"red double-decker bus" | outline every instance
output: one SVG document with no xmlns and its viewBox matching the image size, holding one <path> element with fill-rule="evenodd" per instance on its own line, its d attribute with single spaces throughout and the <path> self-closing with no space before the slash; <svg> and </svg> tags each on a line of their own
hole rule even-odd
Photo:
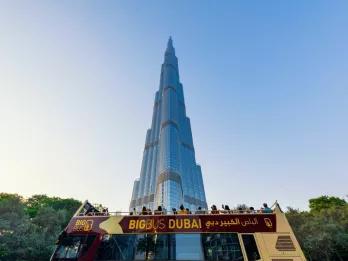
<svg viewBox="0 0 348 261">
<path fill-rule="evenodd" d="M 158 213 L 154 215 L 135 215 L 131 213 L 110 213 L 97 211 L 87 202 L 78 211 L 58 239 L 56 249 L 52 256 L 50 261 L 103 261 L 126 260 L 247 260 L 293 261 L 306 260 L 301 249 L 285 216 L 277 203 L 272 213 L 244 213 L 231 211 L 207 212 L 201 212 L 197 214 L 168 214 Z"/>
</svg>

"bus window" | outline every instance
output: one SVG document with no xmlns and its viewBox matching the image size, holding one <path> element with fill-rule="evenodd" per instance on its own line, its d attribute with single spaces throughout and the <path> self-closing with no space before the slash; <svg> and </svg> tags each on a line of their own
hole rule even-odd
<svg viewBox="0 0 348 261">
<path fill-rule="evenodd" d="M 155 235 L 149 234 L 145 234 L 143 235 L 137 235 L 136 248 L 136 254 L 134 260 L 152 260 L 154 259 L 155 251 L 155 243 L 156 243 L 155 239 Z"/>
<path fill-rule="evenodd" d="M 84 255 L 93 242 L 96 236 L 95 235 L 83 236 L 73 236 L 69 235 L 71 236 L 66 236 L 60 239 L 59 243 L 55 252 L 53 256 L 53 260 L 58 260 L 62 259 L 67 260 L 77 260 L 78 257 Z"/>
<path fill-rule="evenodd" d="M 165 234 L 158 234 L 154 236 L 154 260 L 173 260 L 175 256 L 174 252 L 175 248 L 173 244 L 174 239 L 175 235 Z"/>
<path fill-rule="evenodd" d="M 203 253 L 201 239 L 201 235 L 199 234 L 176 234 L 175 236 L 175 240 L 176 256 L 175 260 L 203 260 Z"/>
<path fill-rule="evenodd" d="M 260 255 L 255 241 L 254 235 L 250 234 L 243 234 L 242 237 L 243 242 L 247 256 L 248 260 L 251 261 L 259 260 L 260 259 Z"/>
<path fill-rule="evenodd" d="M 113 260 L 163 260 L 172 259 L 168 257 L 170 250 L 173 246 L 171 246 L 170 235 L 162 234 L 163 235 L 143 234 L 136 235 L 108 235 L 104 237 L 98 249 L 96 261 Z"/>
<path fill-rule="evenodd" d="M 81 243 L 81 237 L 79 236 L 69 236 L 62 239 L 54 255 L 54 258 L 59 259 L 77 259 L 79 250 Z"/>
<path fill-rule="evenodd" d="M 136 235 L 105 235 L 103 238 L 101 243 L 98 249 L 97 255 L 95 261 L 109 260 L 134 260 L 135 251 L 136 247 Z"/>
<path fill-rule="evenodd" d="M 141 234 L 133 235 L 105 235 L 98 249 L 95 261 L 135 260 L 220 260 L 243 261 L 243 256 L 237 233 L 205 234 L 187 234 L 179 233 L 177 234 Z"/>
<path fill-rule="evenodd" d="M 198 251 L 199 246 L 201 248 L 200 234 L 191 235 L 187 234 L 139 234 L 137 235 L 109 235 L 103 238 L 102 242 L 98 249 L 96 261 L 127 260 L 202 260 L 203 256 L 202 251 Z"/>
<path fill-rule="evenodd" d="M 204 249 L 205 260 L 225 260 L 240 261 L 244 260 L 239 241 L 237 233 L 222 233 L 220 234 L 202 234 L 202 241 Z"/>
</svg>

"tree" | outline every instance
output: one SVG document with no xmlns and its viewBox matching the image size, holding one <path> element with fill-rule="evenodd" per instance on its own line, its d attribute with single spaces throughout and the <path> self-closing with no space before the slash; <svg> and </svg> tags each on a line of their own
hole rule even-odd
<svg viewBox="0 0 348 261">
<path fill-rule="evenodd" d="M 50 207 L 55 210 L 65 209 L 67 212 L 67 216 L 72 216 L 81 204 L 81 202 L 77 200 L 70 198 L 66 199 L 62 199 L 57 197 L 49 197 L 46 195 L 35 195 L 26 200 L 25 205 L 26 203 L 26 210 L 30 217 L 35 217 L 40 209 L 44 207 Z"/>
<path fill-rule="evenodd" d="M 326 196 L 321 196 L 321 197 L 310 199 L 309 202 L 310 211 L 313 212 L 318 212 L 324 209 L 340 207 L 343 207 L 348 204 L 347 203 L 344 199 L 339 199 L 341 198 L 330 196 L 332 197 Z"/>
<path fill-rule="evenodd" d="M 26 236 L 29 232 L 31 228 L 30 222 L 25 213 L 24 209 L 23 198 L 15 194 L 6 194 L 2 193 L 0 196 L 0 260 L 7 261 L 22 260 L 26 260 L 25 257 L 26 248 L 24 247 L 27 243 L 26 240 Z"/>
<path fill-rule="evenodd" d="M 332 197 L 323 196 L 315 199 L 311 199 L 312 207 L 310 212 L 304 211 L 300 211 L 295 209 L 289 208 L 286 214 L 289 222 L 308 260 L 313 261 L 341 261 L 348 260 L 348 204 L 342 205 L 342 201 Z"/>
<path fill-rule="evenodd" d="M 55 197 L 49 197 L 45 195 L 36 195 L 26 200 L 22 197 L 16 194 L 12 194 L 0 193 L 0 261 L 44 261 L 48 260 L 54 249 L 58 235 L 67 224 L 73 214 L 80 205 L 79 201 L 72 199 L 63 199 Z"/>
</svg>

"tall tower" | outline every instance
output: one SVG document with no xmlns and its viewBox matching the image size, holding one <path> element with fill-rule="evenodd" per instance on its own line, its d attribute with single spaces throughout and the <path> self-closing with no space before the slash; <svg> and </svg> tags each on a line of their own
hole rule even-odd
<svg viewBox="0 0 348 261">
<path fill-rule="evenodd" d="M 159 89 L 155 95 L 151 128 L 147 130 L 140 175 L 140 179 L 135 180 L 132 195 L 130 206 L 130 211 L 135 207 L 138 211 L 144 206 L 151 209 L 155 209 L 160 205 L 166 209 L 178 208 L 181 204 L 193 210 L 199 207 L 207 208 L 201 169 L 195 160 L 195 154 L 190 123 L 190 119 L 186 115 L 183 87 L 179 80 L 178 60 L 175 55 L 175 51 L 171 38 L 169 38 L 161 70 Z"/>
</svg>

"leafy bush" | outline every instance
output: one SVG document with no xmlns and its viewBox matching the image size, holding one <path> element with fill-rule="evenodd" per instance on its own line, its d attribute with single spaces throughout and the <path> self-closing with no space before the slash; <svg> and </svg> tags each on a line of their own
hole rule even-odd
<svg viewBox="0 0 348 261">
<path fill-rule="evenodd" d="M 308 260 L 313 261 L 343 261 L 348 260 L 348 205 L 346 201 L 335 197 L 322 196 L 314 199 L 309 200 L 310 204 L 310 211 L 300 211 L 288 207 L 287 218 Z"/>
<path fill-rule="evenodd" d="M 45 195 L 36 195 L 26 200 L 22 197 L 16 194 L 10 194 L 0 193 L 0 260 L 5 261 L 45 261 L 49 260 L 50 256 L 53 252 L 58 235 L 68 223 L 74 212 L 80 206 L 81 202 L 73 199 L 62 199 L 55 197 L 52 198 Z"/>
</svg>

